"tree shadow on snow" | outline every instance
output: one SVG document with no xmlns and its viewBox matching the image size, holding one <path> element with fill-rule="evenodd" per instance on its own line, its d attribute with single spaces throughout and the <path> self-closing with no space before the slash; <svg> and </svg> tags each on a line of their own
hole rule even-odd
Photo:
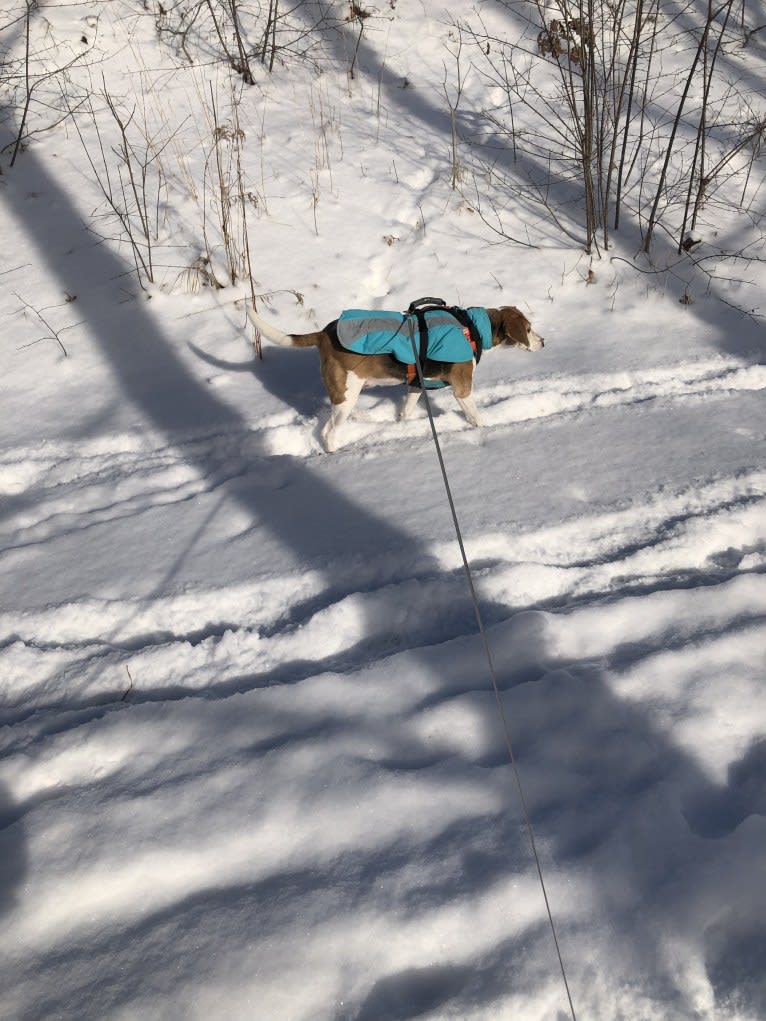
<svg viewBox="0 0 766 1021">
<path fill-rule="evenodd" d="M 353 1016 L 353 1021 L 405 1021 L 433 1012 L 453 1000 L 472 976 L 472 968 L 465 966 L 434 965 L 420 968 L 413 967 L 378 980 L 373 987 L 360 1008 Z"/>
<path fill-rule="evenodd" d="M 329 414 L 326 390 L 322 385 L 316 350 L 289 350 L 267 344 L 263 360 L 256 362 L 251 358 L 243 362 L 231 362 L 215 357 L 189 341 L 188 348 L 204 363 L 222 372 L 246 372 L 256 377 L 261 387 L 285 405 L 293 407 L 300 416 L 306 418 L 322 413 Z"/>
<path fill-rule="evenodd" d="M 515 752 L 531 789 L 530 812 L 537 839 L 546 850 L 543 866 L 545 874 L 569 866 L 573 875 L 586 878 L 597 906 L 580 932 L 584 939 L 598 932 L 603 954 L 610 955 L 609 934 L 620 934 L 607 970 L 618 986 L 660 993 L 678 1018 L 697 1017 L 684 989 L 675 983 L 674 937 L 692 945 L 701 934 L 705 949 L 705 968 L 719 1007 L 735 1007 L 762 1016 L 766 1010 L 766 923 L 766 890 L 759 878 L 758 852 L 760 827 L 739 829 L 749 820 L 766 816 L 766 739 L 757 740 L 729 770 L 729 781 L 721 786 L 653 720 L 642 706 L 617 697 L 600 666 L 555 658 L 546 648 L 544 618 L 541 614 L 537 636 L 535 625 L 516 632 L 513 644 L 516 656 L 527 645 L 524 667 L 506 672 L 504 701 L 516 735 Z M 664 640 L 616 648 L 608 666 L 624 671 L 666 649 Z M 574 931 L 563 939 L 564 959 L 578 941 Z M 500 766 L 506 751 L 498 745 L 493 764 Z M 498 726 L 490 712 L 486 721 L 487 733 Z"/>
<path fill-rule="evenodd" d="M 4 785 L 0 784 L 0 917 L 12 909 L 16 902 L 17 891 L 23 882 L 27 871 L 27 859 L 23 820 L 9 793 Z"/>
</svg>

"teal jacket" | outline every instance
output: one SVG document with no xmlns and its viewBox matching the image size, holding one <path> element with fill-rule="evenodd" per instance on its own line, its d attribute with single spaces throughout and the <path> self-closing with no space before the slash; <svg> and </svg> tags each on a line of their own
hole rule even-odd
<svg viewBox="0 0 766 1021">
<path fill-rule="evenodd" d="M 342 312 L 337 322 L 337 335 L 342 346 L 350 351 L 365 355 L 388 354 L 401 363 L 414 365 L 418 359 L 420 340 L 416 315 L 389 311 L 368 311 L 352 309 Z M 474 355 L 467 333 L 456 319 L 443 309 L 436 308 L 425 311 L 428 334 L 427 358 L 434 361 L 455 363 L 472 361 Z M 473 307 L 465 310 L 477 328 L 484 350 L 492 347 L 492 327 L 485 308 Z"/>
</svg>

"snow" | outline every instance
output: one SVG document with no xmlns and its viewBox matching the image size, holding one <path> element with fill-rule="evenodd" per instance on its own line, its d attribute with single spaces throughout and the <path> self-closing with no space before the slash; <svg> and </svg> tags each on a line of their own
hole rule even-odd
<svg viewBox="0 0 766 1021">
<path fill-rule="evenodd" d="M 201 243 L 203 165 L 211 143 L 201 104 L 212 82 L 224 110 L 230 82 L 221 64 L 183 64 L 139 3 L 47 5 L 51 34 L 70 49 L 98 15 L 96 54 L 114 96 L 141 96 L 148 121 L 178 130 L 168 151 L 160 279 L 144 293 L 107 217 L 79 138 L 67 121 L 36 135 L 0 180 L 2 351 L 0 444 L 0 901 L 2 1016 L 12 1018 L 402 1021 L 409 1018 L 562 1021 L 569 1007 L 423 403 L 409 423 L 396 422 L 397 389 L 365 390 L 333 456 L 318 441 L 328 406 L 313 353 L 269 347 L 255 360 L 239 301 L 245 287 L 189 287 Z M 262 312 L 292 331 L 320 326 L 347 306 L 402 308 L 424 293 L 472 304 L 518 303 L 547 341 L 543 352 L 491 351 L 478 368 L 476 398 L 487 425 L 472 430 L 447 392 L 430 396 L 578 1018 L 756 1021 L 766 1016 L 766 700 L 766 512 L 764 323 L 734 307 L 763 307 L 763 264 L 746 267 L 747 284 L 638 273 L 624 260 L 589 260 L 532 207 L 517 214 L 541 247 L 502 245 L 449 178 L 449 114 L 442 89 L 449 16 L 427 1 L 409 11 L 392 3 L 363 37 L 353 81 L 345 74 L 358 32 L 337 33 L 321 72 L 296 60 L 241 93 L 249 185 L 261 196 L 249 226 Z M 479 74 L 467 78 L 464 131 L 483 101 Z M 757 76 L 763 55 L 754 42 L 743 60 Z M 93 123 L 80 111 L 86 140 L 96 146 Z M 615 239 L 615 254 L 632 259 L 631 243 Z M 67 355 L 33 310 L 58 329 Z"/>
</svg>

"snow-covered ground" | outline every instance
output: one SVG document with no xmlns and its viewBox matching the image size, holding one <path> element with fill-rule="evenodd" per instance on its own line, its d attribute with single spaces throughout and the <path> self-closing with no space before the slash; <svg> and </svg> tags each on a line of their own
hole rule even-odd
<svg viewBox="0 0 766 1021">
<path fill-rule="evenodd" d="M 141 4 L 114 1 L 49 9 L 56 39 L 86 36 L 96 15 L 105 81 L 181 126 L 168 167 L 163 258 L 177 267 L 144 296 L 126 250 L 86 229 L 102 199 L 69 123 L 37 135 L 0 180 L 2 374 L 0 456 L 0 1014 L 7 1019 L 256 1019 L 260 1021 L 404 1021 L 408 1018 L 559 1021 L 571 1014 L 424 408 L 409 423 L 396 422 L 396 389 L 366 390 L 337 454 L 323 455 L 317 434 L 328 408 L 314 353 L 266 347 L 256 362 L 237 300 L 245 288 L 190 288 L 204 198 L 182 182 L 199 179 L 209 146 L 199 105 L 210 81 L 226 100 L 221 66 L 178 66 Z M 761 1021 L 766 1015 L 766 508 L 764 323 L 732 306 L 764 307 L 764 268 L 747 266 L 750 283 L 705 289 L 672 276 L 646 276 L 607 256 L 593 262 L 540 226 L 537 249 L 501 244 L 450 181 L 449 117 L 441 86 L 449 27 L 438 3 L 405 10 L 400 0 L 365 35 L 353 81 L 345 73 L 357 29 L 320 74 L 300 64 L 261 75 L 239 107 L 261 213 L 250 222 L 253 271 L 277 324 L 298 330 L 325 323 L 345 307 L 401 308 L 425 293 L 468 304 L 519 304 L 547 340 L 543 352 L 493 351 L 480 363 L 476 395 L 487 426 L 472 430 L 447 392 L 433 395 L 434 414 L 507 715 L 573 1003 L 579 1019 Z"/>
</svg>

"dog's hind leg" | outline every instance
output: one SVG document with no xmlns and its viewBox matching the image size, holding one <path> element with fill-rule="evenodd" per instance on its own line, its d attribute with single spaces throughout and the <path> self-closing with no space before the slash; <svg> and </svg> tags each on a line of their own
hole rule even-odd
<svg viewBox="0 0 766 1021">
<path fill-rule="evenodd" d="M 400 420 L 407 420 L 411 415 L 418 401 L 422 391 L 418 388 L 413 388 L 408 391 L 407 396 L 400 412 Z"/>
<path fill-rule="evenodd" d="M 358 399 L 364 385 L 365 380 L 356 375 L 353 371 L 349 371 L 346 376 L 345 396 L 341 402 L 333 403 L 330 417 L 322 431 L 322 438 L 328 453 L 337 450 L 337 431 L 346 421 L 356 405 Z"/>
</svg>

